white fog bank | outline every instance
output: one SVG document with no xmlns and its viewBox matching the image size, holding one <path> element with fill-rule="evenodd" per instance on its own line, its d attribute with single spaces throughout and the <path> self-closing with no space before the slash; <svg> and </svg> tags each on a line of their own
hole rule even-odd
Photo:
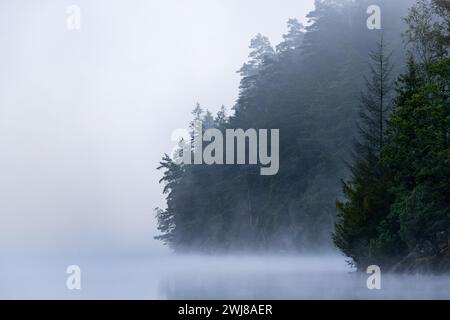
<svg viewBox="0 0 450 320">
<path fill-rule="evenodd" d="M 292 257 L 294 256 L 228 256 L 216 257 L 194 256 L 177 256 L 165 254 L 153 255 L 70 257 L 16 256 L 12 256 L 0 263 L 0 298 L 7 299 L 186 299 L 355 299 L 450 299 L 450 276 L 398 275 L 382 274 L 382 290 L 368 290 L 366 284 L 368 275 L 355 273 L 348 267 L 344 258 L 338 255 Z M 66 287 L 66 267 L 75 264 L 81 268 L 81 290 L 70 291 Z"/>
</svg>

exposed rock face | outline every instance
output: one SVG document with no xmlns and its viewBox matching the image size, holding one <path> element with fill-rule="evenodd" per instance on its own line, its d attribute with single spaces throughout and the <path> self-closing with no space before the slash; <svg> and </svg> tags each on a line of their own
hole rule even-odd
<svg viewBox="0 0 450 320">
<path fill-rule="evenodd" d="M 448 273 L 450 269 L 450 259 L 449 240 L 446 233 L 445 236 L 445 241 L 439 241 L 437 248 L 429 241 L 424 242 L 421 246 L 418 245 L 414 250 L 399 262 L 392 267 L 391 272 L 398 273 L 430 273 L 434 272 L 443 273 Z"/>
</svg>

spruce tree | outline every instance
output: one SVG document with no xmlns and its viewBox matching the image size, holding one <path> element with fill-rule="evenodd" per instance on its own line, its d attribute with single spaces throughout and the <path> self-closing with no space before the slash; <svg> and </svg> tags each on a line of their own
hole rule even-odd
<svg viewBox="0 0 450 320">
<path fill-rule="evenodd" d="M 355 145 L 353 155 L 353 163 L 351 167 L 352 176 L 349 181 L 343 183 L 343 190 L 346 200 L 337 202 L 338 214 L 338 221 L 335 228 L 334 241 L 337 247 L 341 249 L 347 256 L 353 259 L 353 263 L 358 267 L 363 268 L 374 260 L 380 258 L 373 249 L 371 241 L 376 235 L 378 225 L 389 212 L 390 196 L 386 188 L 387 173 L 380 162 L 381 153 L 385 142 L 385 128 L 390 108 L 392 86 L 391 77 L 392 68 L 383 37 L 378 44 L 376 50 L 370 54 L 371 63 L 369 64 L 370 76 L 366 81 L 366 88 L 361 98 L 360 117 L 358 124 L 359 138 Z M 379 266 L 382 261 L 376 262 Z"/>
<path fill-rule="evenodd" d="M 420 1 L 407 18 L 409 25 L 409 34 L 415 34 L 407 72 L 400 80 L 396 105 L 388 130 L 388 142 L 384 149 L 382 163 L 392 171 L 393 190 L 395 199 L 392 205 L 390 215 L 384 224 L 380 226 L 380 233 L 377 243 L 385 250 L 396 246 L 395 242 L 400 243 L 402 255 L 395 266 L 395 271 L 431 271 L 448 272 L 450 268 L 450 135 L 450 97 L 448 89 L 450 85 L 450 73 L 449 42 L 440 42 L 435 39 L 445 39 L 450 17 L 445 14 L 445 7 L 438 8 L 445 3 L 438 1 Z M 427 38 L 417 33 L 417 26 L 427 26 L 426 31 L 434 36 Z M 417 47 L 424 49 L 418 52 L 429 52 L 433 54 L 417 54 Z M 421 15 L 417 15 L 417 8 L 422 8 Z M 388 241 L 399 237 L 399 241 Z"/>
</svg>

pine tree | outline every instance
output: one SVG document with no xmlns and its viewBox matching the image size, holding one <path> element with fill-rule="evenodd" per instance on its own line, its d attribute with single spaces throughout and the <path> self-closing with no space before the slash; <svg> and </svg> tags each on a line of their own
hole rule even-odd
<svg viewBox="0 0 450 320">
<path fill-rule="evenodd" d="M 360 114 L 360 119 L 358 126 L 360 139 L 355 143 L 353 164 L 351 168 L 352 176 L 349 181 L 343 183 L 343 191 L 346 198 L 346 202 L 338 201 L 337 206 L 339 212 L 334 237 L 334 242 L 348 257 L 352 258 L 355 265 L 360 268 L 367 266 L 372 260 L 382 258 L 373 251 L 371 240 L 376 237 L 378 224 L 389 214 L 390 196 L 386 188 L 387 173 L 380 162 L 381 153 L 385 142 L 385 127 L 388 117 L 391 97 L 390 93 L 392 88 L 391 77 L 392 69 L 383 39 L 381 39 L 376 49 L 370 56 L 371 62 L 369 66 L 370 77 L 366 82 L 366 89 L 362 96 Z M 378 261 L 379 266 L 383 261 Z"/>
<path fill-rule="evenodd" d="M 406 19 L 408 26 L 406 38 L 411 50 L 409 55 L 407 72 L 399 78 L 393 113 L 387 124 L 384 139 L 377 138 L 375 133 L 380 131 L 381 126 L 377 126 L 375 121 L 368 121 L 364 115 L 365 124 L 372 124 L 373 130 L 361 130 L 369 148 L 362 143 L 356 148 L 361 154 L 373 156 L 369 158 L 357 157 L 350 183 L 343 184 L 347 202 L 338 202 L 340 220 L 336 227 L 334 238 L 337 246 L 361 268 L 370 263 L 374 263 L 397 272 L 406 271 L 431 271 L 448 272 L 450 265 L 449 241 L 450 237 L 450 106 L 449 93 L 450 69 L 449 46 L 442 39 L 446 38 L 446 27 L 449 17 L 442 14 L 447 12 L 441 1 L 421 1 L 412 9 Z M 373 99 L 363 99 L 369 102 Z"/>
<path fill-rule="evenodd" d="M 420 1 L 408 17 L 410 32 L 415 33 L 418 25 L 426 25 L 431 28 L 425 30 L 435 36 L 428 38 L 415 38 L 416 43 L 411 43 L 413 50 L 409 60 L 407 73 L 400 78 L 396 106 L 388 130 L 388 142 L 383 151 L 383 164 L 391 169 L 395 201 L 392 205 L 388 222 L 380 227 L 380 235 L 377 241 L 384 249 L 394 246 L 393 242 L 385 240 L 398 237 L 403 246 L 402 255 L 395 267 L 396 271 L 448 271 L 450 267 L 450 254 L 449 250 L 450 228 L 450 105 L 448 89 L 450 85 L 450 70 L 449 43 L 445 48 L 446 54 L 425 55 L 417 55 L 417 47 L 428 48 L 435 48 L 437 39 L 444 39 L 446 31 L 442 24 L 429 24 L 429 14 L 437 15 L 432 21 L 449 21 L 449 16 L 440 16 L 446 10 L 437 10 L 438 1 Z M 426 14 L 418 16 L 416 9 L 423 7 Z"/>
<path fill-rule="evenodd" d="M 361 16 L 370 0 L 352 1 L 319 0 L 315 11 L 310 16 L 312 20 L 304 30 L 296 20 L 288 21 L 288 30 L 276 52 L 266 37 L 259 35 L 252 41 L 249 60 L 240 71 L 242 77 L 239 97 L 229 118 L 221 111 L 214 120 L 214 126 L 220 130 L 240 128 L 268 129 L 275 128 L 280 129 L 280 172 L 274 177 L 261 177 L 257 166 L 215 166 L 195 165 L 182 167 L 182 173 L 169 194 L 167 210 L 161 211 L 174 223 L 170 242 L 176 250 L 195 249 L 203 251 L 212 250 L 250 249 L 299 250 L 310 250 L 332 245 L 330 237 L 335 221 L 335 200 L 340 194 L 340 178 L 348 175 L 344 162 L 337 159 L 346 159 L 354 133 L 358 95 L 362 83 L 362 67 L 367 58 L 368 50 L 377 32 L 364 32 L 364 21 Z M 391 43 L 397 44 L 400 33 L 396 23 L 410 0 L 380 0 L 386 9 L 382 19 Z M 210 122 L 211 114 L 206 117 L 203 109 L 199 105 L 194 115 L 195 120 Z M 362 28 L 354 27 L 359 20 Z M 163 218 L 160 226 L 167 224 Z"/>
<path fill-rule="evenodd" d="M 158 208 L 155 209 L 158 223 L 158 229 L 162 234 L 154 238 L 160 240 L 167 245 L 176 246 L 176 230 L 177 224 L 176 220 L 178 215 L 177 208 L 179 200 L 177 197 L 177 192 L 180 192 L 179 185 L 182 180 L 183 174 L 183 166 L 177 164 L 167 155 L 165 155 L 160 163 L 158 170 L 164 170 L 164 175 L 160 182 L 160 183 L 164 183 L 164 187 L 163 192 L 166 196 L 167 207 L 165 210 Z"/>
<path fill-rule="evenodd" d="M 300 49 L 303 45 L 304 33 L 305 27 L 296 19 L 289 19 L 287 24 L 288 26 L 288 30 L 287 34 L 283 35 L 283 42 L 279 44 L 276 48 L 278 53 L 282 53 L 295 51 Z"/>
<path fill-rule="evenodd" d="M 389 141 L 383 152 L 383 165 L 390 168 L 395 200 L 392 205 L 388 223 L 380 228 L 379 246 L 385 250 L 402 243 L 404 261 L 400 260 L 396 271 L 413 270 L 436 271 L 448 271 L 450 264 L 450 258 L 448 250 L 450 231 L 450 138 L 450 105 L 449 96 L 445 89 L 450 85 L 450 59 L 446 58 L 429 62 L 426 74 L 420 70 L 424 67 L 410 61 L 408 73 L 402 79 L 397 105 L 389 125 Z M 400 238 L 394 242 L 385 240 L 396 238 Z"/>
<path fill-rule="evenodd" d="M 226 109 L 224 105 L 222 105 L 216 116 L 214 120 L 215 124 L 216 127 L 219 128 L 223 127 L 228 121 L 227 113 Z"/>
<path fill-rule="evenodd" d="M 209 129 L 214 128 L 215 124 L 215 122 L 214 118 L 212 114 L 209 110 L 206 110 L 206 112 L 203 118 L 203 126 L 204 130 L 208 130 Z"/>
<path fill-rule="evenodd" d="M 258 74 L 260 68 L 271 61 L 275 56 L 275 52 L 268 38 L 260 34 L 256 34 L 258 35 L 251 40 L 250 48 L 251 50 L 249 56 L 250 60 L 244 64 L 242 68 L 237 72 L 243 77 L 253 77 Z"/>
<path fill-rule="evenodd" d="M 363 157 L 368 157 L 368 154 L 371 154 L 379 160 L 380 155 L 385 143 L 385 129 L 391 107 L 392 93 L 393 86 L 392 83 L 392 65 L 390 62 L 390 54 L 387 54 L 383 37 L 378 44 L 376 51 L 370 54 L 371 63 L 370 66 L 370 79 L 366 79 L 366 90 L 362 96 L 362 107 L 360 113 L 360 121 L 358 125 L 359 134 L 363 141 L 360 145 L 360 148 L 363 148 Z"/>
</svg>

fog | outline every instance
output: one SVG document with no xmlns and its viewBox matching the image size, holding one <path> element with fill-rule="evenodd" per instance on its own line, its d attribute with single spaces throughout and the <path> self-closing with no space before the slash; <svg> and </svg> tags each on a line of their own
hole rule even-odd
<svg viewBox="0 0 450 320">
<path fill-rule="evenodd" d="M 55 251 L 70 252 L 93 251 L 131 252 L 162 249 L 154 239 L 156 223 L 153 208 L 164 205 L 162 186 L 158 184 L 161 174 L 156 168 L 163 154 L 172 150 L 171 132 L 179 128 L 186 128 L 190 120 L 190 112 L 198 101 L 215 112 L 223 103 L 231 109 L 238 94 L 239 76 L 236 72 L 247 58 L 250 39 L 259 32 L 269 35 L 274 43 L 280 42 L 288 17 L 303 19 L 312 8 L 313 1 L 266 1 L 262 8 L 259 1 L 214 1 L 204 0 L 182 1 L 105 1 L 67 1 L 47 0 L 36 2 L 20 0 L 0 2 L 0 248 L 4 252 L 28 251 Z M 73 3 L 81 8 L 81 29 L 69 31 L 66 26 L 66 8 Z"/>
<path fill-rule="evenodd" d="M 368 274 L 352 272 L 342 257 L 336 255 L 292 257 L 286 256 L 175 256 L 164 254 L 152 255 L 112 256 L 99 255 L 88 257 L 46 257 L 41 255 L 11 256 L 3 260 L 0 269 L 0 298 L 5 299 L 187 299 L 359 299 L 450 299 L 449 276 L 443 277 L 421 275 L 382 275 L 381 282 L 382 290 L 368 290 L 366 284 Z M 69 261 L 76 261 L 81 269 L 81 290 L 68 291 L 65 285 L 67 276 L 65 270 Z"/>
<path fill-rule="evenodd" d="M 296 18 L 305 23 L 305 16 L 313 7 L 313 0 L 266 0 L 262 8 L 260 0 L 120 1 L 103 0 L 39 1 L 0 1 L 0 299 L 323 299 L 433 299 L 450 298 L 450 277 L 382 275 L 382 291 L 369 291 L 366 286 L 367 275 L 354 273 L 342 256 L 334 252 L 319 256 L 253 255 L 224 256 L 174 255 L 153 238 L 157 234 L 154 208 L 165 204 L 157 165 L 162 155 L 172 150 L 171 132 L 179 128 L 185 128 L 190 120 L 190 112 L 197 101 L 214 112 L 224 103 L 230 110 L 238 96 L 239 76 L 236 72 L 247 58 L 250 39 L 258 33 L 268 35 L 274 45 L 280 41 L 288 19 Z M 66 268 L 70 265 L 81 266 L 82 291 L 71 291 L 66 288 Z M 81 30 L 69 31 L 66 26 L 66 8 L 73 3 L 81 8 Z"/>
</svg>

